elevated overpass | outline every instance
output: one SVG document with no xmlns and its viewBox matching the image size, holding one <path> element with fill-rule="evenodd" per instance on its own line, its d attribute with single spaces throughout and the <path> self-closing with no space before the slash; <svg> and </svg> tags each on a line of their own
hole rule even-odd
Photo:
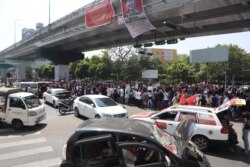
<svg viewBox="0 0 250 167">
<path fill-rule="evenodd" d="M 83 7 L 67 15 L 45 27 L 41 30 L 37 32 L 32 36 L 21 41 L 5 49 L 0 52 L 0 62 L 8 62 L 24 60 L 36 60 L 39 56 L 41 51 L 43 51 L 47 54 L 56 52 L 60 54 L 50 55 L 52 56 L 58 56 L 59 59 L 61 53 L 69 56 L 74 54 L 81 58 L 82 51 L 83 52 L 119 46 L 150 42 L 162 40 L 186 38 L 238 32 L 250 31 L 250 0 L 143 0 L 145 12 L 150 22 L 156 27 L 156 31 L 149 31 L 134 39 L 131 36 L 124 23 L 120 23 L 121 15 L 122 17 L 120 0 L 111 0 L 115 11 L 115 20 L 110 24 L 94 28 L 86 28 L 84 14 L 87 7 Z"/>
</svg>

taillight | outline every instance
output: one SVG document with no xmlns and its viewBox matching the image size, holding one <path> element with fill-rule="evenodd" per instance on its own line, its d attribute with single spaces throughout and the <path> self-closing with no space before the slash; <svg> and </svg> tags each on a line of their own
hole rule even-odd
<svg viewBox="0 0 250 167">
<path fill-rule="evenodd" d="M 155 125 L 160 128 L 162 129 L 166 129 L 167 128 L 167 124 L 163 122 L 159 122 L 155 121 Z"/>
<path fill-rule="evenodd" d="M 227 128 L 223 126 L 222 125 L 221 132 L 223 134 L 228 134 L 228 128 Z"/>
</svg>

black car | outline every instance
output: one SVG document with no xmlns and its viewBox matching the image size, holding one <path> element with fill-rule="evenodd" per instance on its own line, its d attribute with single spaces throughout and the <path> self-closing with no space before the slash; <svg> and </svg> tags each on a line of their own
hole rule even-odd
<svg viewBox="0 0 250 167">
<path fill-rule="evenodd" d="M 156 126 L 140 120 L 126 119 L 105 118 L 103 119 L 90 119 L 81 124 L 76 130 L 75 132 L 69 139 L 63 150 L 63 161 L 61 167 L 127 167 L 133 166 L 136 167 L 165 167 L 169 166 L 180 167 L 210 167 L 210 164 L 204 154 L 189 140 L 195 125 L 191 120 L 186 120 L 179 124 L 176 131 L 175 136 L 172 136 Z"/>
</svg>

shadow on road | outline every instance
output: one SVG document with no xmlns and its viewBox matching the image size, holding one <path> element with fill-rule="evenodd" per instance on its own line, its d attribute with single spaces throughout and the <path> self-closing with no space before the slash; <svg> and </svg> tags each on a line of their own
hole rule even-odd
<svg viewBox="0 0 250 167">
<path fill-rule="evenodd" d="M 20 130 L 15 130 L 11 127 L 13 126 L 7 125 L 2 125 L 0 129 L 3 130 L 0 134 L 0 136 L 7 136 L 11 135 L 20 136 L 18 135 L 23 136 L 33 134 L 38 132 L 39 131 L 40 131 L 46 127 L 47 125 L 48 124 L 41 123 L 35 126 L 25 126 L 24 129 Z M 4 131 L 5 130 L 7 131 Z"/>
<path fill-rule="evenodd" d="M 250 154 L 246 155 L 244 154 L 243 149 L 242 147 L 238 146 L 237 145 L 236 150 L 235 152 L 228 151 L 230 150 L 226 147 L 214 147 L 209 150 L 206 152 L 204 153 L 210 156 L 218 157 L 226 159 L 228 159 L 236 161 L 240 161 L 245 163 L 250 164 Z"/>
</svg>

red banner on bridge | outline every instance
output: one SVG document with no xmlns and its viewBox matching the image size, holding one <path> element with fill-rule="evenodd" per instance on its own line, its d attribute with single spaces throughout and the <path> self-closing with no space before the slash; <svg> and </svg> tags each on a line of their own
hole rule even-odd
<svg viewBox="0 0 250 167">
<path fill-rule="evenodd" d="M 85 24 L 86 28 L 90 28 L 97 27 L 111 23 L 114 19 L 115 14 L 114 9 L 112 5 L 112 0 L 95 0 L 95 1 L 87 5 L 85 9 Z"/>
<path fill-rule="evenodd" d="M 140 35 L 150 30 L 152 30 L 156 28 L 151 24 L 146 15 L 144 10 L 142 0 L 121 0 L 121 5 L 123 17 L 127 28 L 129 31 L 132 37 L 135 38 Z"/>
</svg>

